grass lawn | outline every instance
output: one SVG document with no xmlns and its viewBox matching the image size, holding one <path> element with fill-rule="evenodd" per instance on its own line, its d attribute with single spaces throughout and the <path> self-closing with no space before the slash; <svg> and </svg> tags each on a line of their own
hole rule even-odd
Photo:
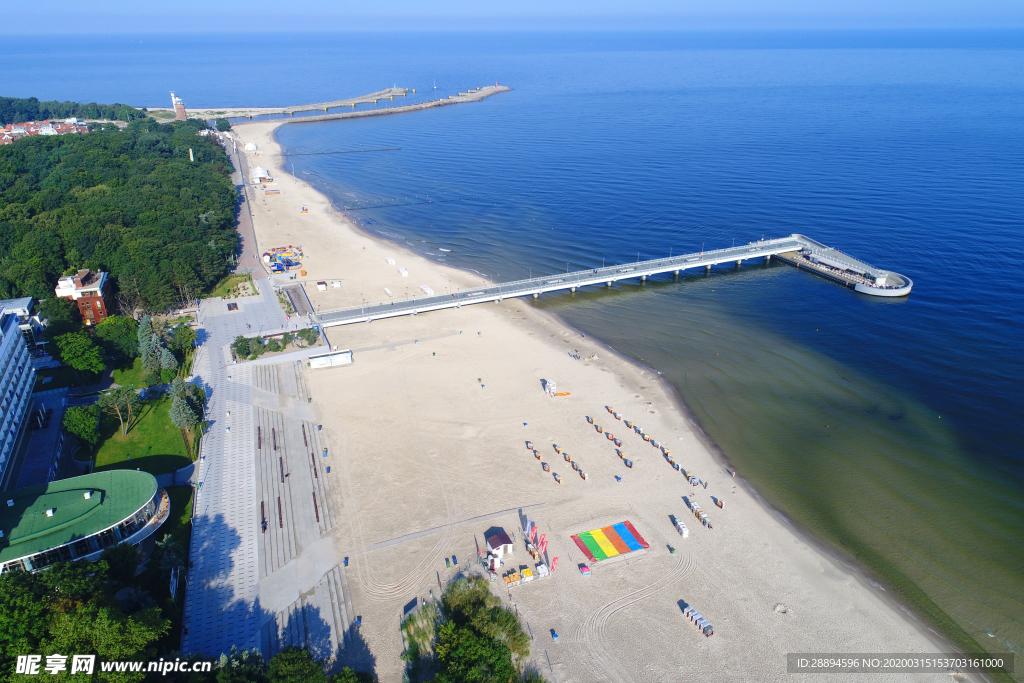
<svg viewBox="0 0 1024 683">
<path fill-rule="evenodd" d="M 157 647 L 161 654 L 180 649 L 180 640 L 183 611 L 184 589 L 184 581 L 179 581 L 177 606 L 171 598 L 169 582 L 162 574 L 156 563 L 151 561 L 144 572 L 136 578 L 137 585 L 148 592 L 161 609 L 163 617 L 171 621 L 171 626 L 167 634 L 156 643 Z M 167 534 L 172 535 L 186 553 L 186 563 L 191 533 L 191 518 L 193 489 L 189 486 L 174 486 L 165 488 L 170 498 L 170 515 L 163 525 L 154 535 L 154 540 L 160 540 Z"/>
<path fill-rule="evenodd" d="M 147 384 L 142 381 L 145 373 L 142 367 L 142 362 L 140 358 L 133 358 L 131 359 L 122 359 L 118 360 L 113 371 L 113 382 L 121 386 L 128 386 L 134 384 L 136 389 L 147 388 Z"/>
<path fill-rule="evenodd" d="M 169 415 L 171 400 L 169 396 L 144 401 L 139 415 L 126 435 L 121 435 L 118 417 L 104 413 L 100 425 L 100 442 L 96 455 L 96 471 L 137 468 L 155 475 L 170 473 L 191 463 L 179 429 L 171 421 Z"/>
<path fill-rule="evenodd" d="M 37 371 L 37 378 L 33 391 L 36 392 L 75 386 L 78 384 L 78 375 L 71 367 L 61 366 L 60 367 L 43 369 Z M 49 382 L 43 382 L 44 378 L 50 378 Z"/>
<path fill-rule="evenodd" d="M 255 294 L 256 291 L 250 273 L 228 275 L 215 286 L 208 296 L 208 298 Z M 245 282 L 248 286 L 241 289 L 238 286 Z"/>
</svg>

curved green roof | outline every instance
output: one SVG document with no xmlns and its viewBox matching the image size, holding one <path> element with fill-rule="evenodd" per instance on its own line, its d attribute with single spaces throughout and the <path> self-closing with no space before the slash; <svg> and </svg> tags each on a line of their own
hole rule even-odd
<svg viewBox="0 0 1024 683">
<path fill-rule="evenodd" d="M 148 473 L 132 470 L 109 470 L 0 494 L 0 529 L 3 533 L 0 543 L 0 563 L 27 556 L 75 541 L 116 525 L 144 506 L 155 494 L 158 488 L 155 477 Z M 47 516 L 47 510 L 53 510 L 53 516 Z"/>
</svg>

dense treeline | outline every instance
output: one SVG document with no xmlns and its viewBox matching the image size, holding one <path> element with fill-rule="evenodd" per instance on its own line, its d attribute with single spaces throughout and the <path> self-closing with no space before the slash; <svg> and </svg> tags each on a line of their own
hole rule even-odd
<svg viewBox="0 0 1024 683">
<path fill-rule="evenodd" d="M 144 118 L 148 115 L 145 109 L 140 110 L 125 104 L 107 104 L 49 101 L 41 102 L 36 98 L 22 98 L 0 97 L 0 125 L 50 119 L 64 119 L 73 117 L 83 119 L 103 119 L 129 121 Z"/>
<path fill-rule="evenodd" d="M 108 271 L 117 280 L 121 307 L 141 306 L 152 311 L 163 310 L 206 291 L 227 273 L 227 260 L 238 244 L 233 218 L 237 193 L 228 177 L 230 170 L 225 152 L 213 138 L 196 134 L 207 125 L 198 119 L 161 125 L 149 119 L 131 122 L 123 131 L 106 130 L 83 135 L 39 136 L 22 139 L 0 149 L 0 298 L 26 297 L 51 298 L 57 278 L 80 267 Z M 190 148 L 196 160 L 190 162 Z"/>
<path fill-rule="evenodd" d="M 97 563 L 84 560 L 57 563 L 38 573 L 8 572 L 0 575 L 0 680 L 49 680 L 94 680 L 115 683 L 159 681 L 163 683 L 376 683 L 375 675 L 346 668 L 330 676 L 324 673 L 324 663 L 314 658 L 308 650 L 289 647 L 265 662 L 258 651 L 232 649 L 211 663 L 210 672 L 102 672 L 100 663 L 112 661 L 150 662 L 183 660 L 193 662 L 204 661 L 196 655 L 186 657 L 159 647 L 166 644 L 171 624 L 164 612 L 175 609 L 166 584 L 172 567 L 184 568 L 186 552 L 169 534 L 157 543 L 148 567 L 141 575 L 135 574 L 141 558 L 137 549 L 125 543 L 106 550 Z M 70 675 L 72 654 L 95 656 L 94 675 Z M 16 671 L 18 655 L 40 655 L 34 674 L 18 675 Z M 51 654 L 64 664 L 64 671 L 46 670 Z M 147 590 L 159 587 L 160 594 L 152 594 Z"/>
</svg>

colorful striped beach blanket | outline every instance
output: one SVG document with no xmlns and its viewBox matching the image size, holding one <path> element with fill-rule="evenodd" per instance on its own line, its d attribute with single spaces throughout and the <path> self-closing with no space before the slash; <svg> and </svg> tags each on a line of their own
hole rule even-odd
<svg viewBox="0 0 1024 683">
<path fill-rule="evenodd" d="M 590 562 L 595 562 L 642 549 L 649 548 L 648 544 L 628 520 L 604 528 L 580 533 L 571 537 Z"/>
</svg>

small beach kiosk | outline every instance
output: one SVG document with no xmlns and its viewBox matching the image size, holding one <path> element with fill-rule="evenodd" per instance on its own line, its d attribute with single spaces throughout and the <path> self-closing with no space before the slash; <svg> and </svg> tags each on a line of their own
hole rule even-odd
<svg viewBox="0 0 1024 683">
<path fill-rule="evenodd" d="M 513 551 L 513 545 L 509 536 L 502 530 L 497 530 L 485 538 L 488 553 L 500 558 L 511 555 Z"/>
</svg>

